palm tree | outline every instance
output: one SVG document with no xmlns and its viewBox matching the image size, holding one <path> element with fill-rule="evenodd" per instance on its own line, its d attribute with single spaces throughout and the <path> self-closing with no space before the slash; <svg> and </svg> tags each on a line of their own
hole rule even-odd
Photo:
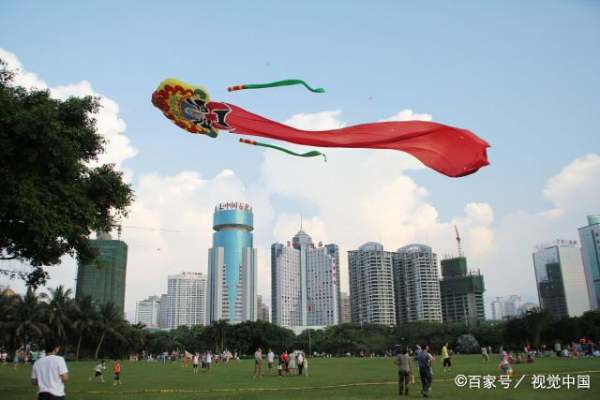
<svg viewBox="0 0 600 400">
<path fill-rule="evenodd" d="M 74 306 L 71 298 L 72 290 L 70 289 L 65 290 L 63 286 L 61 285 L 54 290 L 50 289 L 50 300 L 48 304 L 47 311 L 48 324 L 50 328 L 62 344 L 67 337 L 67 332 L 73 325 L 70 316 L 70 309 Z"/>
<path fill-rule="evenodd" d="M 14 332 L 15 347 L 20 347 L 17 345 L 24 345 L 31 340 L 36 338 L 41 339 L 50 331 L 45 321 L 47 305 L 43 300 L 47 299 L 45 294 L 36 295 L 35 291 L 29 287 L 24 297 L 17 296 L 14 317 L 11 324 Z"/>
<path fill-rule="evenodd" d="M 19 296 L 15 295 L 7 295 L 0 293 L 0 345 L 11 343 L 14 343 L 13 338 L 14 330 L 12 327 L 14 323 L 16 315 L 16 309 L 17 301 Z"/>
<path fill-rule="evenodd" d="M 148 338 L 148 332 L 144 330 L 146 324 L 140 323 L 135 323 L 137 324 L 128 325 L 124 331 L 128 346 L 130 351 L 137 352 L 141 351 L 145 346 L 147 342 Z"/>
<path fill-rule="evenodd" d="M 226 331 L 229 325 L 227 320 L 218 320 L 213 323 L 212 327 L 214 330 L 215 338 L 215 342 L 216 352 L 220 352 L 224 349 L 225 345 L 225 337 Z"/>
<path fill-rule="evenodd" d="M 95 352 L 95 358 L 97 359 L 102 345 L 107 335 L 112 336 L 120 340 L 125 340 L 121 332 L 123 331 L 123 326 L 126 324 L 113 302 L 103 304 L 101 307 L 98 314 L 98 318 L 95 325 L 101 334 L 99 342 Z"/>
<path fill-rule="evenodd" d="M 97 309 L 91 297 L 89 296 L 85 296 L 79 299 L 76 299 L 73 309 L 71 309 L 72 314 L 73 328 L 77 331 L 79 336 L 77 344 L 76 355 L 76 360 L 79 360 L 81 345 L 83 336 L 89 333 L 96 325 L 98 314 Z"/>
</svg>

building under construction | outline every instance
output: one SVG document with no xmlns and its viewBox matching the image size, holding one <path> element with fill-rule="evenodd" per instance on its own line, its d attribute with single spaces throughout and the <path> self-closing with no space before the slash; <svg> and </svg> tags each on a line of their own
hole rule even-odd
<svg viewBox="0 0 600 400">
<path fill-rule="evenodd" d="M 478 272 L 469 272 L 467 266 L 467 260 L 462 251 L 460 236 L 456 228 L 456 237 L 459 253 L 458 257 L 448 258 L 441 261 L 441 269 L 442 279 L 440 283 L 443 322 L 448 323 L 457 322 L 474 323 L 485 320 L 485 310 L 483 296 L 485 289 L 483 276 Z"/>
<path fill-rule="evenodd" d="M 89 263 L 79 263 L 78 266 L 76 290 L 76 298 L 80 298 L 84 296 L 89 296 L 98 304 L 103 304 L 109 302 L 113 303 L 122 314 L 124 310 L 126 273 L 128 248 L 126 243 L 120 240 L 113 240 L 108 233 L 98 233 L 98 238 L 91 241 L 98 251 L 98 255 L 96 259 Z"/>
</svg>

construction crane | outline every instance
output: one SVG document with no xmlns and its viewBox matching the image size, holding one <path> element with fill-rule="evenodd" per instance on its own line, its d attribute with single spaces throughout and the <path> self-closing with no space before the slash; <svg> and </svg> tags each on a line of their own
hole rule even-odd
<svg viewBox="0 0 600 400">
<path fill-rule="evenodd" d="M 118 224 L 116 227 L 117 227 L 117 233 L 119 241 L 121 238 L 123 228 L 130 229 L 134 229 L 152 231 L 158 231 L 170 233 L 180 233 L 180 231 L 178 230 L 164 229 L 160 228 L 148 227 L 134 226 Z"/>
<path fill-rule="evenodd" d="M 463 257 L 463 253 L 461 243 L 461 239 L 457 225 L 454 225 L 455 232 L 456 234 L 456 238 L 458 249 L 458 255 L 459 257 Z"/>
</svg>

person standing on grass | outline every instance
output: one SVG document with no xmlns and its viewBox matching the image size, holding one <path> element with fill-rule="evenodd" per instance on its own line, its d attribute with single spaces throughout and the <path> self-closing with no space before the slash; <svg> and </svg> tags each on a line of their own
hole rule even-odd
<svg viewBox="0 0 600 400">
<path fill-rule="evenodd" d="M 432 381 L 432 362 L 433 358 L 429 351 L 429 346 L 426 345 L 418 354 L 417 359 L 422 386 L 422 393 L 424 397 L 429 397 L 429 392 L 431 387 Z"/>
<path fill-rule="evenodd" d="M 16 370 L 18 366 L 21 357 L 22 349 L 23 348 L 18 348 L 20 349 L 15 350 L 15 352 L 13 360 L 13 369 Z"/>
<path fill-rule="evenodd" d="M 304 364 L 305 357 L 303 352 L 299 352 L 297 356 L 298 375 L 301 376 L 303 376 Z"/>
<path fill-rule="evenodd" d="M 481 349 L 482 358 L 484 362 L 484 363 L 489 361 L 488 348 L 486 346 L 482 346 Z"/>
<path fill-rule="evenodd" d="M 287 351 L 287 350 L 283 353 L 282 358 L 283 359 L 284 375 L 286 375 L 287 376 L 289 372 L 289 355 Z"/>
<path fill-rule="evenodd" d="M 199 373 L 198 372 L 199 357 L 198 353 L 194 353 L 192 357 L 193 373 L 195 374 Z"/>
<path fill-rule="evenodd" d="M 305 355 L 304 357 L 303 366 L 304 371 L 304 375 L 308 377 L 308 359 Z"/>
<path fill-rule="evenodd" d="M 206 368 L 208 373 L 210 371 L 213 359 L 213 355 L 212 355 L 211 351 L 208 351 L 206 355 L 206 361 L 207 366 Z"/>
<path fill-rule="evenodd" d="M 296 352 L 293 352 L 289 354 L 288 367 L 288 371 L 290 375 L 294 375 L 296 374 L 297 362 L 297 356 Z"/>
<path fill-rule="evenodd" d="M 256 352 L 254 354 L 255 366 L 255 370 L 254 379 L 259 378 L 261 377 L 262 363 L 262 357 L 263 357 L 261 348 L 258 348 Z"/>
<path fill-rule="evenodd" d="M 451 360 L 448 349 L 448 343 L 446 342 L 442 348 L 442 353 L 444 372 L 446 372 L 451 368 Z"/>
<path fill-rule="evenodd" d="M 268 367 L 270 376 L 272 374 L 272 370 L 274 361 L 274 354 L 272 350 L 270 348 L 269 351 L 267 355 Z"/>
<path fill-rule="evenodd" d="M 122 384 L 122 382 L 120 379 L 121 369 L 121 365 L 120 360 L 116 360 L 116 361 L 113 367 L 114 376 L 114 380 L 113 385 Z"/>
<path fill-rule="evenodd" d="M 402 346 L 398 351 L 396 358 L 394 362 L 398 367 L 398 373 L 399 395 L 404 395 L 408 396 L 409 388 L 409 382 L 411 374 L 410 363 L 410 357 L 407 346 Z"/>
<path fill-rule="evenodd" d="M 502 359 L 499 365 L 499 369 L 501 370 L 504 375 L 512 376 L 513 372 L 512 367 L 509 356 L 507 352 L 504 352 L 502 358 Z"/>
<path fill-rule="evenodd" d="M 33 366 L 31 378 L 33 385 L 38 387 L 38 400 L 65 400 L 65 384 L 69 378 L 68 370 L 64 358 L 57 355 L 60 350 L 60 346 L 55 338 L 46 340 L 46 346 L 47 356 L 38 360 Z"/>
<path fill-rule="evenodd" d="M 103 375 L 103 371 L 107 369 L 106 368 L 104 360 L 103 359 L 100 363 L 95 366 L 93 379 L 98 380 L 98 377 L 103 384 L 104 382 Z M 88 380 L 89 381 L 93 380 L 91 376 Z"/>
</svg>

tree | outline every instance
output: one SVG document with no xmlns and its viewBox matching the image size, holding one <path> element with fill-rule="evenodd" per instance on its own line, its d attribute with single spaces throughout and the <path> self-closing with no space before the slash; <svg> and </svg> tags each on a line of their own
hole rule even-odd
<svg viewBox="0 0 600 400">
<path fill-rule="evenodd" d="M 126 214 L 126 209 L 133 199 L 132 188 L 123 181 L 123 175 L 111 165 L 90 166 L 104 150 L 105 140 L 97 133 L 94 115 L 99 109 L 98 99 L 90 97 L 61 100 L 51 98 L 49 91 L 29 90 L 13 85 L 14 72 L 6 70 L 6 64 L 0 60 L 0 188 L 0 259 L 17 259 L 31 263 L 33 270 L 22 276 L 33 288 L 46 282 L 49 273 L 42 267 L 58 264 L 63 255 L 77 255 L 84 263 L 93 260 L 98 254 L 87 239 L 94 230 L 109 230 L 114 226 L 116 218 Z M 1 269 L 6 275 L 12 271 Z"/>
<path fill-rule="evenodd" d="M 81 345 L 83 337 L 92 331 L 96 324 L 98 316 L 97 310 L 90 296 L 85 296 L 76 300 L 73 309 L 71 310 L 73 314 L 72 321 L 73 319 L 73 327 L 76 331 L 78 335 L 78 339 L 76 353 L 76 360 L 79 360 Z"/>
<path fill-rule="evenodd" d="M 97 359 L 101 348 L 105 338 L 108 336 L 114 337 L 120 340 L 124 341 L 125 339 L 122 333 L 124 329 L 125 322 L 114 304 L 110 302 L 104 304 L 101 306 L 98 314 L 98 318 L 96 322 L 96 327 L 101 335 L 95 352 L 94 358 Z"/>
<path fill-rule="evenodd" d="M 71 298 L 72 290 L 70 289 L 65 290 L 61 284 L 56 289 L 50 290 L 49 300 L 47 313 L 48 325 L 52 333 L 63 343 L 66 341 L 68 329 L 72 326 L 72 321 L 70 317 L 70 309 L 73 307 Z"/>
<path fill-rule="evenodd" d="M 535 310 L 531 310 L 526 313 L 524 317 L 525 325 L 528 333 L 529 339 L 533 341 L 533 343 L 536 347 L 540 346 L 542 337 L 542 333 L 549 327 L 552 321 L 552 316 L 546 311 Z"/>
<path fill-rule="evenodd" d="M 29 288 L 23 297 L 18 296 L 16 301 L 14 318 L 12 322 L 12 326 L 14 331 L 15 348 L 26 344 L 35 339 L 42 340 L 45 334 L 49 333 L 49 328 L 45 322 L 47 310 L 47 304 L 41 301 L 47 297 L 43 294 L 38 296 L 32 288 Z"/>
<path fill-rule="evenodd" d="M 0 346 L 3 344 L 12 344 L 16 341 L 13 340 L 14 336 L 14 325 L 16 321 L 16 312 L 19 296 L 7 295 L 3 293 L 0 293 Z"/>
</svg>

